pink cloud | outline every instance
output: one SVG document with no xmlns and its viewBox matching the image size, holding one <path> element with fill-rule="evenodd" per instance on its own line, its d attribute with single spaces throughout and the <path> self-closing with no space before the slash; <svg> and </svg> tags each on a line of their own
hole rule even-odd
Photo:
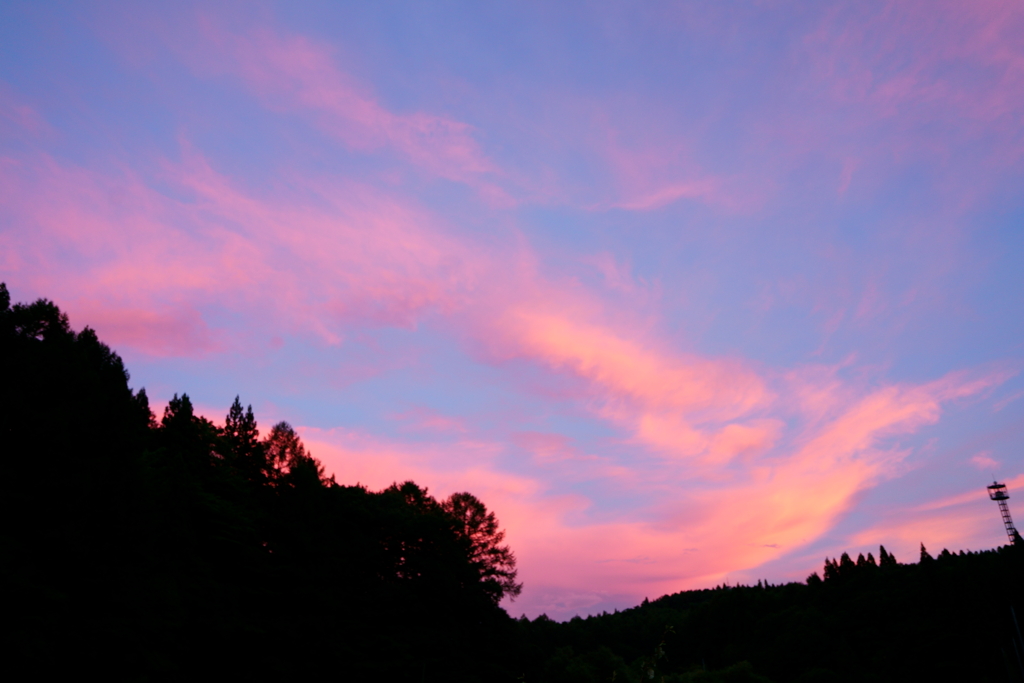
<svg viewBox="0 0 1024 683">
<path fill-rule="evenodd" d="M 911 432 L 938 419 L 939 402 L 972 391 L 980 391 L 984 384 L 1000 381 L 997 375 L 986 382 L 945 380 L 925 387 L 885 388 L 859 400 L 803 437 L 804 445 L 790 451 L 776 451 L 748 463 L 744 476 L 688 495 L 700 513 L 696 518 L 692 505 L 682 516 L 676 529 L 648 530 L 644 545 L 647 555 L 654 558 L 659 571 L 666 571 L 672 578 L 646 586 L 646 590 L 673 590 L 716 581 L 743 567 L 755 567 L 799 548 L 822 535 L 852 503 L 857 492 L 894 473 L 907 451 L 879 446 L 883 440 L 892 435 Z M 668 549 L 697 548 L 701 555 L 675 556 Z M 649 579 L 650 572 L 639 572 L 633 589 Z M 645 535 L 633 528 L 629 532 L 632 537 Z"/>
<path fill-rule="evenodd" d="M 714 361 L 675 354 L 662 354 L 605 326 L 578 320 L 574 312 L 547 312 L 535 305 L 513 308 L 504 315 L 499 324 L 506 335 L 517 337 L 522 352 L 540 359 L 557 369 L 566 369 L 607 389 L 611 395 L 624 400 L 634 400 L 646 405 L 706 412 L 721 418 L 742 414 L 765 401 L 768 393 L 759 377 L 738 362 Z"/>
<path fill-rule="evenodd" d="M 593 107 L 602 113 L 593 121 L 596 132 L 587 142 L 591 153 L 596 153 L 612 180 L 614 199 L 601 201 L 586 207 L 592 210 L 621 209 L 636 211 L 653 211 L 687 198 L 730 211 L 747 211 L 760 203 L 759 193 L 749 184 L 741 190 L 735 178 L 726 178 L 710 172 L 698 161 L 687 139 L 674 126 L 663 130 L 659 124 L 646 134 L 639 134 L 637 130 L 645 130 L 653 124 L 648 118 L 641 127 L 633 118 L 636 112 L 620 113 L 621 120 L 611 123 L 605 103 L 593 103 Z"/>
<path fill-rule="evenodd" d="M 0 207 L 31 229 L 0 233 L 6 271 L 32 282 L 34 287 L 96 317 L 124 344 L 158 354 L 204 352 L 213 347 L 200 308 L 213 292 L 223 304 L 259 312 L 266 324 L 276 319 L 291 329 L 309 330 L 329 343 L 339 343 L 346 324 L 412 327 L 423 311 L 450 311 L 464 305 L 469 290 L 486 267 L 486 257 L 445 236 L 436 219 L 414 206 L 360 184 L 322 180 L 305 183 L 306 197 L 286 193 L 255 198 L 212 170 L 201 157 L 190 152 L 184 165 L 165 164 L 164 179 L 179 191 L 174 197 L 153 190 L 131 172 L 111 176 L 59 164 L 48 157 L 0 160 Z M 179 324 L 181 336 L 172 342 L 166 326 Z M 109 311 L 98 310 L 100 300 Z"/>
<path fill-rule="evenodd" d="M 840 198 L 852 200 L 889 188 L 893 170 L 908 161 L 925 161 L 949 191 L 944 199 L 961 211 L 972 198 L 992 192 L 1005 166 L 1020 163 L 1024 149 L 1017 131 L 1024 106 L 1024 52 L 1017 37 L 1024 29 L 1024 16 L 1018 4 L 999 0 L 968 5 L 953 2 L 843 3 L 820 9 L 818 22 L 782 59 L 787 67 L 763 75 L 775 98 L 798 97 L 777 108 L 775 101 L 749 107 L 713 100 L 705 113 L 685 117 L 658 95 L 631 89 L 598 99 L 577 92 L 547 91 L 539 104 L 546 114 L 537 133 L 563 156 L 586 159 L 589 183 L 578 185 L 552 168 L 558 161 L 531 170 L 531 177 L 543 177 L 543 187 L 531 191 L 535 201 L 567 203 L 595 210 L 614 208 L 648 212 L 687 199 L 727 212 L 756 212 L 781 196 L 788 176 L 825 165 L 835 177 L 827 183 Z M 705 36 L 725 36 L 730 31 L 758 31 L 749 24 L 763 20 L 763 7 L 737 11 L 712 8 L 668 11 L 664 20 Z M 715 152 L 706 152 L 706 139 L 742 140 L 747 156 L 726 172 Z M 734 132 L 716 126 L 724 108 L 741 121 Z M 884 302 L 861 299 L 865 313 L 878 312 L 870 305 Z M 955 149 L 969 144 L 971 152 L 962 154 Z"/>
<path fill-rule="evenodd" d="M 999 467 L 1000 463 L 992 458 L 990 452 L 986 451 L 977 454 L 970 458 L 970 462 L 979 469 L 986 470 L 995 469 Z"/>
<path fill-rule="evenodd" d="M 215 332 L 209 328 L 198 311 L 188 308 L 173 310 L 155 311 L 150 309 L 112 308 L 107 304 L 98 301 L 78 300 L 69 307 L 69 313 L 77 320 L 87 320 L 105 342 L 116 348 L 131 348 L 155 357 L 189 356 L 222 350 L 222 345 L 217 343 Z"/>
<path fill-rule="evenodd" d="M 864 104 L 880 118 L 900 117 L 905 125 L 922 121 L 956 120 L 961 131 L 981 132 L 982 127 L 1012 127 L 1024 106 L 1024 51 L 1018 38 L 1024 28 L 1024 13 L 1018 3 L 994 0 L 966 5 L 954 2 L 912 2 L 882 5 L 856 4 L 835 7 L 805 42 L 819 77 L 830 84 L 830 95 L 840 102 Z M 1018 159 L 1024 149 L 1019 146 L 997 152 Z"/>
<path fill-rule="evenodd" d="M 603 114 L 599 125 L 604 137 L 595 139 L 592 144 L 600 153 L 616 185 L 617 199 L 606 203 L 608 207 L 639 211 L 656 210 L 686 198 L 730 213 L 754 211 L 763 204 L 766 187 L 772 185 L 769 179 L 751 177 L 741 170 L 735 169 L 725 172 L 710 169 L 720 166 L 715 158 L 707 158 L 700 153 L 702 138 L 710 133 L 712 119 L 705 115 L 681 124 L 674 107 L 666 107 L 660 98 L 645 98 L 643 116 L 637 117 L 636 104 L 626 108 L 612 108 L 603 102 L 596 105 Z"/>
<path fill-rule="evenodd" d="M 472 125 L 446 117 L 422 112 L 394 113 L 383 106 L 361 85 L 337 67 L 334 51 L 328 46 L 297 34 L 283 34 L 264 28 L 243 35 L 226 32 L 208 17 L 201 21 L 204 36 L 216 55 L 199 62 L 185 54 L 185 59 L 194 63 L 200 72 L 228 72 L 240 78 L 264 104 L 272 110 L 310 115 L 319 128 L 352 149 L 368 151 L 390 148 L 402 154 L 408 161 L 434 175 L 473 186 L 490 202 L 506 206 L 512 199 L 491 178 L 500 177 L 501 171 L 495 163 L 484 155 L 474 137 Z"/>
<path fill-rule="evenodd" d="M 460 305 L 461 291 L 472 285 L 485 266 L 479 259 L 480 255 L 445 235 L 436 218 L 396 198 L 355 183 L 305 179 L 303 185 L 311 190 L 312 197 L 283 197 L 270 200 L 252 198 L 200 162 L 182 170 L 178 176 L 182 184 L 196 191 L 200 206 L 216 219 L 239 231 L 248 244 L 261 246 L 266 266 L 278 275 L 277 280 L 291 279 L 294 266 L 302 262 L 323 288 L 318 293 L 332 317 L 387 325 L 412 326 L 419 312 L 432 307 L 449 310 Z M 309 283 L 287 282 L 287 288 L 303 288 L 309 294 Z M 317 210 L 310 207 L 311 198 L 322 205 Z"/>
</svg>

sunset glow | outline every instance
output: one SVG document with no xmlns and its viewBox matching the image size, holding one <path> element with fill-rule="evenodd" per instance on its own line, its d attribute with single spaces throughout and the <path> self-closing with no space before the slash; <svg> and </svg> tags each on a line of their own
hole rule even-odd
<svg viewBox="0 0 1024 683">
<path fill-rule="evenodd" d="M 205 416 L 220 421 L 237 393 L 264 428 L 287 419 L 338 482 L 379 488 L 410 479 L 440 496 L 469 490 L 495 512 L 518 559 L 524 590 L 508 612 L 564 618 L 630 607 L 647 597 L 730 582 L 802 580 L 828 556 L 888 548 L 902 561 L 915 559 L 922 541 L 931 551 L 990 548 L 1007 542 L 997 510 L 983 488 L 996 476 L 1010 487 L 1010 508 L 1024 510 L 1024 7 L 1015 0 L 970 2 L 531 4 L 156 3 L 69 6 L 6 3 L 0 11 L 0 276 L 16 302 L 47 297 L 114 348 L 157 407 L 185 391 Z"/>
</svg>

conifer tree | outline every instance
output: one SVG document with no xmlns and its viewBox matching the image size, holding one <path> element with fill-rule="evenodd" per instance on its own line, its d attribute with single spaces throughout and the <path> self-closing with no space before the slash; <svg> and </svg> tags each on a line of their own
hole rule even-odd
<svg viewBox="0 0 1024 683">
<path fill-rule="evenodd" d="M 183 393 L 180 399 L 176 392 L 164 410 L 161 422 L 161 426 L 165 429 L 186 429 L 186 425 L 190 425 L 194 417 L 194 409 L 187 393 Z"/>
<path fill-rule="evenodd" d="M 879 566 L 894 566 L 898 564 L 896 559 L 894 555 L 887 552 L 884 546 L 880 546 L 880 557 Z"/>
<path fill-rule="evenodd" d="M 844 578 L 849 578 L 856 571 L 856 565 L 850 557 L 848 553 L 844 552 L 841 556 L 839 562 L 839 574 Z"/>
<path fill-rule="evenodd" d="M 839 575 L 839 570 L 838 563 L 826 557 L 823 571 L 824 575 L 824 580 L 828 581 L 837 579 Z"/>
<path fill-rule="evenodd" d="M 244 413 L 243 412 L 239 397 L 237 395 L 225 419 L 224 434 L 228 442 L 232 462 L 248 481 L 261 482 L 266 481 L 268 466 L 264 446 L 260 443 L 257 424 L 250 404 Z"/>
</svg>

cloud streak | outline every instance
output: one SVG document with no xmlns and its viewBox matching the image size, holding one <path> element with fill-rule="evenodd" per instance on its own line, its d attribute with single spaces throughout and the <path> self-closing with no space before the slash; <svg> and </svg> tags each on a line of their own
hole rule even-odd
<svg viewBox="0 0 1024 683">
<path fill-rule="evenodd" d="M 194 64 L 199 72 L 225 72 L 237 77 L 268 109 L 307 116 L 314 125 L 349 148 L 368 154 L 387 148 L 402 155 L 407 162 L 433 176 L 469 185 L 480 192 L 488 201 L 501 205 L 512 200 L 493 180 L 502 175 L 500 168 L 484 154 L 475 138 L 472 125 L 444 116 L 422 112 L 396 113 L 382 106 L 365 87 L 337 68 L 334 52 L 329 46 L 298 34 L 283 34 L 266 27 L 244 34 L 234 33 L 221 27 L 213 18 L 206 16 L 200 22 L 210 53 Z"/>
</svg>

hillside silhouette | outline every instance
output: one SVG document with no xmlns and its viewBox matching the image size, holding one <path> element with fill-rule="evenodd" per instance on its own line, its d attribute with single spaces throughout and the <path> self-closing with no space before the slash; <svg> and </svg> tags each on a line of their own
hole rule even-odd
<svg viewBox="0 0 1024 683">
<path fill-rule="evenodd" d="M 6 286 L 0 286 L 0 351 L 4 381 L 0 401 L 0 428 L 6 456 L 2 492 L 13 514 L 6 528 L 4 571 L 18 665 L 33 676 L 94 669 L 118 679 L 176 679 L 204 675 L 272 679 L 349 678 L 353 680 L 390 680 L 416 673 L 418 679 L 494 680 L 500 631 L 512 623 L 497 602 L 519 592 L 514 559 L 491 512 L 468 492 L 437 500 L 411 481 L 376 492 L 330 480 L 288 423 L 279 423 L 261 440 L 254 415 L 236 399 L 221 429 L 195 412 L 187 394 L 173 397 L 159 420 L 151 413 L 145 391 L 132 392 L 122 361 L 88 328 L 74 333 L 65 315 L 48 300 L 11 307 Z"/>
<path fill-rule="evenodd" d="M 560 623 L 544 617 L 512 619 L 499 603 L 520 593 L 515 560 L 493 513 L 469 492 L 439 500 L 411 481 L 377 491 L 334 481 L 286 421 L 261 432 L 254 413 L 236 397 L 221 428 L 195 412 L 187 394 L 175 395 L 158 420 L 143 389 L 132 391 L 124 364 L 88 327 L 76 333 L 57 306 L 46 300 L 12 306 L 6 286 L 0 283 L 0 437 L 4 458 L 2 493 L 8 509 L 2 567 L 12 669 L 29 679 L 97 672 L 117 680 L 172 680 L 219 677 L 265 680 L 440 681 L 757 681 L 1024 680 L 1024 645 L 1019 635 L 1024 543 L 982 552 L 928 554 L 923 545 L 918 563 L 902 565 L 889 553 L 826 561 L 822 576 L 787 585 L 726 586 L 665 596 L 628 610 Z"/>
</svg>

